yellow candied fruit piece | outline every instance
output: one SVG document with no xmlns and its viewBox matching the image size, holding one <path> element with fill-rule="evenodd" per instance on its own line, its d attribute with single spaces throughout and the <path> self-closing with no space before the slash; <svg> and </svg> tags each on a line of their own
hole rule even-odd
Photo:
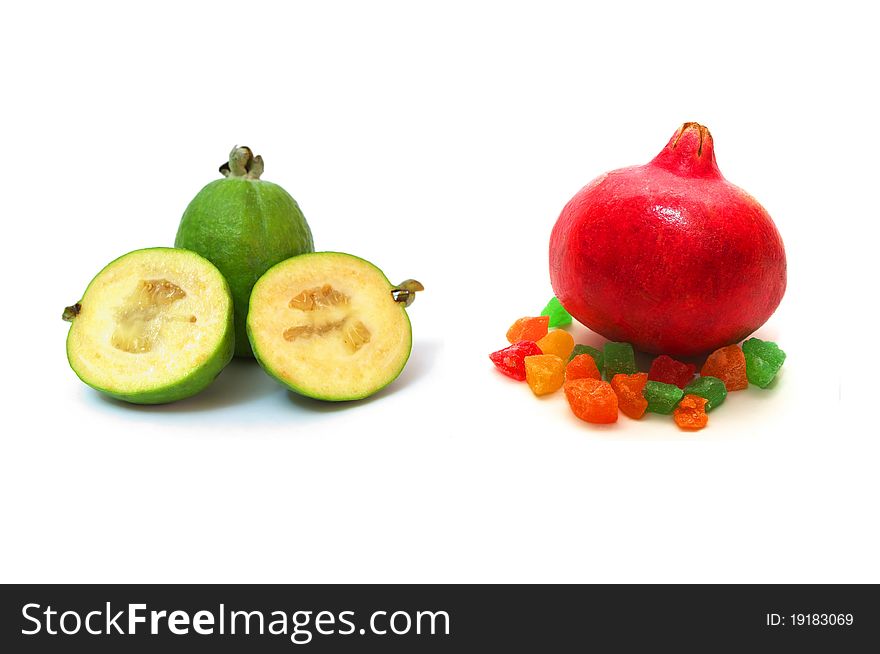
<svg viewBox="0 0 880 654">
<path fill-rule="evenodd" d="M 567 361 L 571 354 L 575 345 L 573 336 L 564 330 L 557 329 L 551 331 L 545 336 L 536 342 L 538 346 L 544 354 L 555 355 Z"/>
<path fill-rule="evenodd" d="M 565 379 L 565 362 L 562 358 L 552 354 L 545 354 L 524 357 L 526 380 L 533 393 L 539 396 L 552 393 L 562 387 Z"/>
</svg>

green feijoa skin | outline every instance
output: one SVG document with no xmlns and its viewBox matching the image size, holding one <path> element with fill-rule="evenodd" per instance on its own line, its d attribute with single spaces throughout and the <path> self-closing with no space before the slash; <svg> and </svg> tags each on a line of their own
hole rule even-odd
<svg viewBox="0 0 880 654">
<path fill-rule="evenodd" d="M 246 320 L 251 290 L 256 281 L 272 266 L 290 257 L 315 250 L 311 230 L 296 201 L 279 185 L 260 179 L 263 169 L 263 158 L 254 155 L 249 148 L 236 146 L 230 154 L 229 161 L 219 169 L 225 178 L 211 182 L 200 191 L 187 207 L 182 216 L 174 246 L 195 251 L 214 263 L 228 280 L 234 303 L 236 342 L 235 356 L 253 357 L 246 331 Z"/>
<path fill-rule="evenodd" d="M 71 368 L 83 382 L 107 395 L 135 404 L 162 404 L 192 396 L 208 386 L 232 358 L 234 347 L 233 306 L 228 284 L 218 269 L 206 259 L 191 251 L 169 248 L 151 248 L 131 252 L 111 262 L 89 284 L 81 300 L 65 309 L 62 317 L 71 323 L 67 339 L 67 355 Z"/>
<path fill-rule="evenodd" d="M 259 279 L 252 291 L 246 330 L 257 360 L 267 373 L 296 393 L 317 399 L 331 401 L 358 400 L 372 395 L 394 381 L 404 369 L 412 347 L 412 329 L 406 309 L 423 288 L 419 282 L 408 280 L 398 285 L 392 284 L 376 266 L 356 256 L 334 252 L 319 252 L 292 257 L 274 266 Z"/>
</svg>

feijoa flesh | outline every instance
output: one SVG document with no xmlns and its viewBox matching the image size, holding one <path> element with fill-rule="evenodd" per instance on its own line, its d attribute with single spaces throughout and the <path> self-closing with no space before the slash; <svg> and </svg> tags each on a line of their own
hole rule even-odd
<svg viewBox="0 0 880 654">
<path fill-rule="evenodd" d="M 262 276 L 253 288 L 247 322 L 248 335 L 257 360 L 269 374 L 296 393 L 321 400 L 339 401 L 360 399 L 371 395 L 394 381 L 403 370 L 411 352 L 412 332 L 406 309 L 423 286 L 411 279 L 399 285 L 391 284 L 381 270 L 363 259 L 345 253 L 321 252 L 297 256 L 277 264 Z"/>
<path fill-rule="evenodd" d="M 206 259 L 191 251 L 169 248 L 151 248 L 131 252 L 111 262 L 92 280 L 79 302 L 65 309 L 63 317 L 72 323 L 67 339 L 67 356 L 72 369 L 84 383 L 112 397 L 138 404 L 166 403 L 192 396 L 207 387 L 232 358 L 234 346 L 233 306 L 228 284 L 218 269 Z"/>
<path fill-rule="evenodd" d="M 246 332 L 246 318 L 251 290 L 258 278 L 275 264 L 292 256 L 314 250 L 312 235 L 308 224 L 296 201 L 281 186 L 259 179 L 264 169 L 261 156 L 254 156 L 249 148 L 236 146 L 230 154 L 229 161 L 219 169 L 225 178 L 211 182 L 203 188 L 190 203 L 182 216 L 174 246 L 195 251 L 214 263 L 228 280 L 234 302 L 236 339 L 235 356 L 253 356 Z"/>
</svg>

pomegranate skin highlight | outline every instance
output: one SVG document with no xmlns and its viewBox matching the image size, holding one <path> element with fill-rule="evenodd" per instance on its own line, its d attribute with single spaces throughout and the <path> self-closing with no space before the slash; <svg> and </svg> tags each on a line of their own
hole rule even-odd
<svg viewBox="0 0 880 654">
<path fill-rule="evenodd" d="M 742 340 L 765 323 L 780 303 L 786 287 L 786 260 L 782 239 L 767 211 L 752 197 L 723 177 L 715 160 L 713 141 L 708 129 L 696 123 L 684 123 L 651 163 L 607 172 L 586 185 L 566 204 L 552 231 L 550 242 L 550 278 L 556 297 L 578 321 L 610 340 L 630 342 L 641 351 L 683 356 L 702 354 Z"/>
</svg>

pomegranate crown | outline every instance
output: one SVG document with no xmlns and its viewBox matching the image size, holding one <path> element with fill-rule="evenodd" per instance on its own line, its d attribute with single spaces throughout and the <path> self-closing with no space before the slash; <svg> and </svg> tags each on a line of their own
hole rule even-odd
<svg viewBox="0 0 880 654">
<path fill-rule="evenodd" d="M 706 127 L 696 122 L 685 122 L 673 135 L 663 150 L 653 159 L 651 163 L 678 175 L 692 177 L 722 177 L 715 158 L 713 137 Z"/>
</svg>

